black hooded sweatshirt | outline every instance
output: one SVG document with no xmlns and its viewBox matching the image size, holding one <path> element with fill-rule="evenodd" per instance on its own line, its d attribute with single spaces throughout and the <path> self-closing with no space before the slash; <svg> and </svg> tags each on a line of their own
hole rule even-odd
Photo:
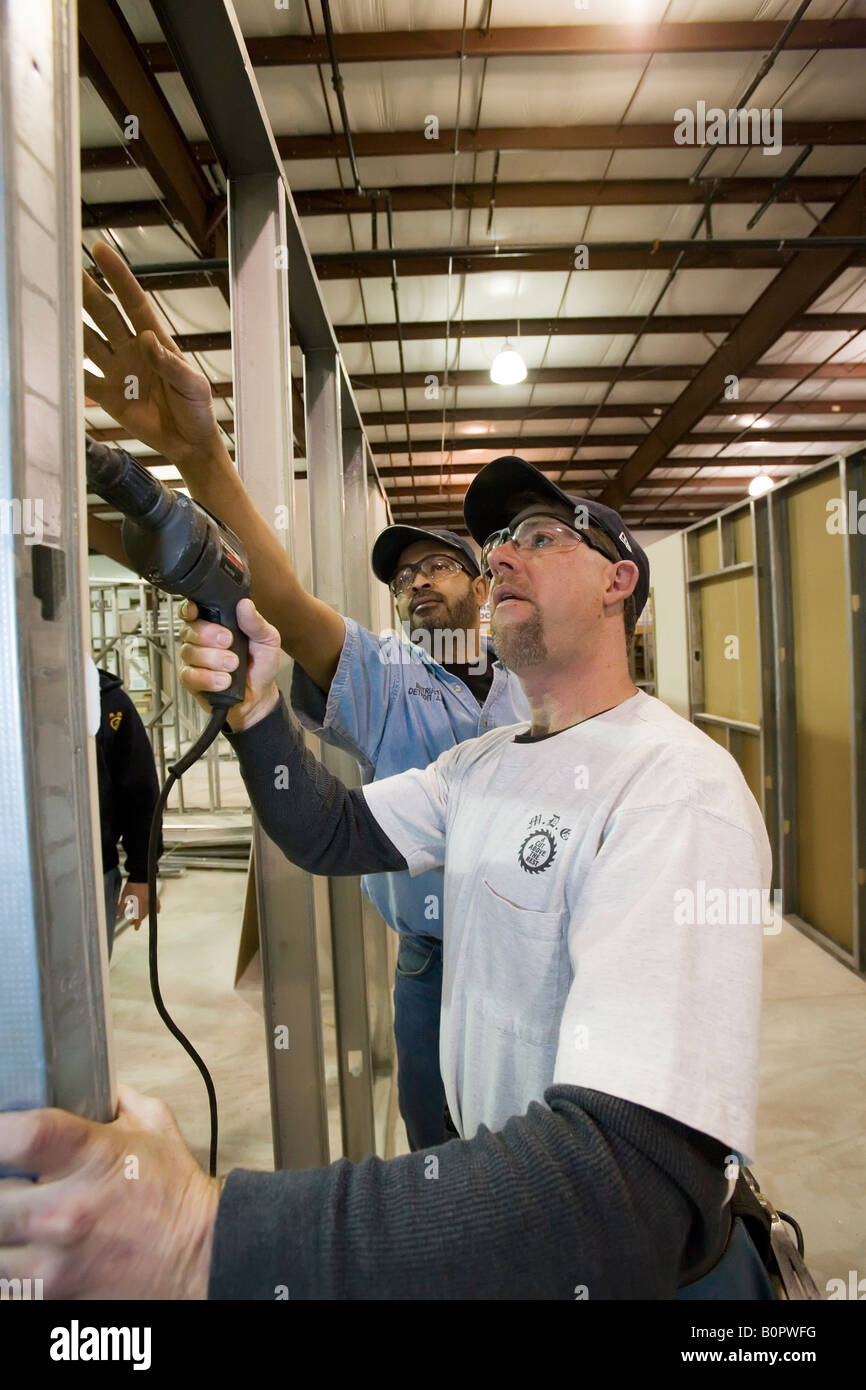
<svg viewBox="0 0 866 1390">
<path fill-rule="evenodd" d="M 99 668 L 101 711 L 101 723 L 96 739 L 103 865 L 104 872 L 117 867 L 119 860 L 117 843 L 122 840 L 126 856 L 126 871 L 129 881 L 140 883 L 147 881 L 147 847 L 152 814 L 159 795 L 158 779 L 152 750 L 142 720 L 118 677 Z M 158 849 L 162 854 L 163 844 L 161 834 Z"/>
</svg>

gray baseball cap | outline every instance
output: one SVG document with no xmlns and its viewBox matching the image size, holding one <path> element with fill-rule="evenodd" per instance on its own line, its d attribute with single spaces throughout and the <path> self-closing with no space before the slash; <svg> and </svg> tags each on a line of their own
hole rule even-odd
<svg viewBox="0 0 866 1390">
<path fill-rule="evenodd" d="M 648 558 L 616 511 L 595 500 L 567 494 L 530 463 L 516 456 L 503 456 L 482 467 L 467 490 L 464 501 L 464 517 L 470 533 L 481 547 L 491 534 L 508 526 L 522 506 L 513 506 L 510 499 L 524 493 L 536 493 L 573 508 L 582 507 L 589 519 L 609 538 L 620 557 L 635 564 L 639 575 L 633 597 L 637 616 L 641 613 L 649 595 L 650 573 Z"/>
<path fill-rule="evenodd" d="M 479 563 L 471 544 L 467 539 L 450 530 L 442 528 L 419 528 L 407 525 L 395 524 L 384 529 L 377 538 L 372 549 L 371 561 L 373 572 L 382 583 L 389 584 L 394 575 L 400 556 L 409 545 L 422 539 L 441 542 L 446 548 L 460 550 L 468 562 L 475 577 L 480 573 Z"/>
</svg>

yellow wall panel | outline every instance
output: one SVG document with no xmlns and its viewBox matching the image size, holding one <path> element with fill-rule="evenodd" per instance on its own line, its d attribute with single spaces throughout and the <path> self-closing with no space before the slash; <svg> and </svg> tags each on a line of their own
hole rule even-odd
<svg viewBox="0 0 866 1390">
<path fill-rule="evenodd" d="M 726 728 L 718 725 L 708 724 L 698 721 L 698 727 L 712 739 L 723 747 L 727 748 Z"/>
<path fill-rule="evenodd" d="M 756 724 L 760 722 L 760 675 L 758 665 L 758 642 L 753 575 L 746 573 L 709 580 L 700 587 L 704 697 L 704 708 L 706 713 Z"/>
<path fill-rule="evenodd" d="M 698 563 L 696 572 L 700 573 L 711 572 L 720 568 L 720 563 L 717 526 L 714 522 L 711 526 L 702 529 L 696 533 L 697 541 L 697 557 Z"/>
<path fill-rule="evenodd" d="M 734 539 L 734 563 L 750 562 L 754 559 L 753 548 L 752 522 L 751 511 L 746 509 L 732 524 Z"/>
<path fill-rule="evenodd" d="M 735 731 L 732 738 L 731 749 L 740 767 L 746 781 L 759 806 L 762 802 L 761 748 L 759 735 Z"/>
<path fill-rule="evenodd" d="M 850 713 L 844 537 L 827 533 L 827 502 L 840 495 L 839 476 L 834 470 L 791 491 L 788 506 L 791 559 L 791 591 L 795 674 L 799 899 L 799 915 L 843 947 L 853 948 L 852 837 Z"/>
</svg>

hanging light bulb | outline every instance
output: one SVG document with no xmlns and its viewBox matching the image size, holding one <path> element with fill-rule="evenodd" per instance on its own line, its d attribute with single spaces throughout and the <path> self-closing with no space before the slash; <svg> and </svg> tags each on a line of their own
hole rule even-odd
<svg viewBox="0 0 866 1390">
<path fill-rule="evenodd" d="M 527 375 L 527 366 L 519 352 L 511 346 L 510 341 L 506 340 L 503 347 L 494 360 L 490 369 L 490 378 L 494 383 L 504 385 L 512 385 L 523 381 Z"/>
<path fill-rule="evenodd" d="M 753 497 L 759 497 L 767 493 L 775 487 L 774 480 L 765 473 L 761 472 L 752 478 L 749 485 L 749 494 Z"/>
</svg>

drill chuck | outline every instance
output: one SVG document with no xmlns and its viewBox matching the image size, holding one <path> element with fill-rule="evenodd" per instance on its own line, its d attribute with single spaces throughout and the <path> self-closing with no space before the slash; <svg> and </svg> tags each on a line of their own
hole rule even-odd
<svg viewBox="0 0 866 1390">
<path fill-rule="evenodd" d="M 108 447 L 86 436 L 86 467 L 88 487 L 113 505 L 127 517 L 147 526 L 156 527 L 165 519 L 174 504 L 173 493 L 132 456 L 122 449 Z"/>
</svg>

